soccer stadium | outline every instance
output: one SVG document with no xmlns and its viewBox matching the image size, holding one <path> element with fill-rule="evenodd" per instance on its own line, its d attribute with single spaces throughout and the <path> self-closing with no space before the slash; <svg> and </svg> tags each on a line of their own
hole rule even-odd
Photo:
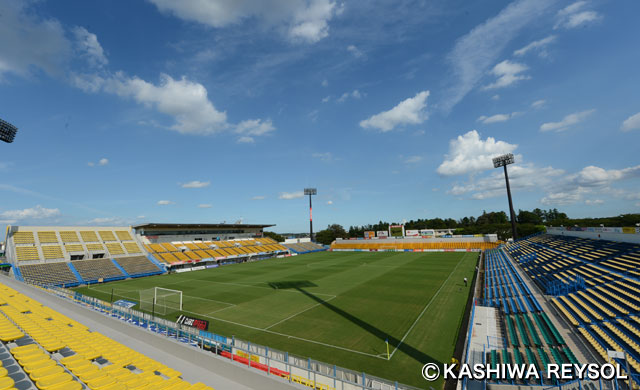
<svg viewBox="0 0 640 390">
<path fill-rule="evenodd" d="M 640 117 L 637 37 L 640 3 L 585 0 L 500 0 L 492 2 L 425 0 L 342 2 L 335 0 L 135 0 L 123 2 L 0 0 L 0 390 L 640 390 Z"/>
</svg>

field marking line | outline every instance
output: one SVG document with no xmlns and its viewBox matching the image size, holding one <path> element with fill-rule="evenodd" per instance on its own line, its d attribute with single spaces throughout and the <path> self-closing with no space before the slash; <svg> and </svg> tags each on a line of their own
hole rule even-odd
<svg viewBox="0 0 640 390">
<path fill-rule="evenodd" d="M 419 321 L 426 311 L 430 306 L 449 280 L 453 274 L 462 262 L 466 257 L 469 252 L 465 252 L 465 253 L 454 268 L 450 273 L 446 280 L 442 283 L 440 287 L 432 297 L 423 309 L 409 329 L 407 331 L 393 351 L 389 356 L 389 360 L 394 355 L 397 350 L 404 341 L 415 326 Z"/>
<path fill-rule="evenodd" d="M 236 304 L 228 303 L 229 302 L 220 301 L 208 298 L 193 296 L 183 294 L 183 297 L 196 299 L 205 300 L 222 304 L 228 305 L 228 307 L 232 307 L 237 305 Z M 120 290 L 126 292 L 137 292 L 142 290 L 144 289 L 129 289 L 121 288 L 119 289 L 113 289 L 116 290 Z M 110 293 L 110 291 L 104 291 L 98 288 L 94 288 L 94 290 L 98 290 L 98 291 L 106 293 Z M 118 295 L 116 294 L 114 293 L 114 295 Z"/>
<path fill-rule="evenodd" d="M 334 297 L 323 301 L 303 310 L 292 315 L 273 324 L 263 329 L 267 330 L 286 321 L 295 317 L 318 306 L 330 301 L 336 297 Z"/>
<path fill-rule="evenodd" d="M 211 314 L 219 312 L 233 307 L 236 307 L 236 305 L 231 305 L 233 306 L 228 306 L 223 308 L 212 311 L 206 314 L 206 316 L 210 315 Z"/>
<path fill-rule="evenodd" d="M 328 347 L 362 355 L 385 360 L 387 359 L 376 355 L 339 346 L 299 337 L 269 330 L 231 321 L 194 312 L 182 310 L 184 312 L 197 315 L 203 316 L 211 319 L 229 323 L 251 329 L 268 333 L 284 337 L 286 337 L 310 343 L 321 345 Z"/>
</svg>

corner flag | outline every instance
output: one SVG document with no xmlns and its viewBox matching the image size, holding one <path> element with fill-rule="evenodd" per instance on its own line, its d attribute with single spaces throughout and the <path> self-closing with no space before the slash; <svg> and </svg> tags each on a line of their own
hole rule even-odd
<svg viewBox="0 0 640 390">
<path fill-rule="evenodd" d="M 390 360 L 389 349 L 389 347 L 388 336 L 385 341 L 387 350 L 387 360 Z"/>
</svg>

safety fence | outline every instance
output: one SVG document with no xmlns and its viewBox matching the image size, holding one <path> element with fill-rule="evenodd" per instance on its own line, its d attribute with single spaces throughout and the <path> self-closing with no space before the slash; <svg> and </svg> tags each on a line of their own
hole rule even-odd
<svg viewBox="0 0 640 390">
<path fill-rule="evenodd" d="M 418 388 L 380 378 L 363 372 L 359 372 L 256 344 L 233 337 L 228 337 L 208 332 L 153 316 L 130 308 L 121 307 L 77 292 L 54 286 L 38 286 L 45 290 L 113 317 L 201 349 L 205 350 L 247 366 L 282 378 L 290 383 L 294 383 L 318 390 L 419 390 Z"/>
</svg>

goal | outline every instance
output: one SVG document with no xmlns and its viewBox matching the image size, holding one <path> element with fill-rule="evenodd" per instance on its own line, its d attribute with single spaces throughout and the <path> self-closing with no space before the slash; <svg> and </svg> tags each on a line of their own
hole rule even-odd
<svg viewBox="0 0 640 390">
<path fill-rule="evenodd" d="M 183 307 L 183 296 L 182 291 L 157 287 L 155 287 L 150 289 L 140 290 L 140 309 L 144 311 L 152 312 L 163 315 L 170 314 L 174 312 L 181 311 Z"/>
</svg>

